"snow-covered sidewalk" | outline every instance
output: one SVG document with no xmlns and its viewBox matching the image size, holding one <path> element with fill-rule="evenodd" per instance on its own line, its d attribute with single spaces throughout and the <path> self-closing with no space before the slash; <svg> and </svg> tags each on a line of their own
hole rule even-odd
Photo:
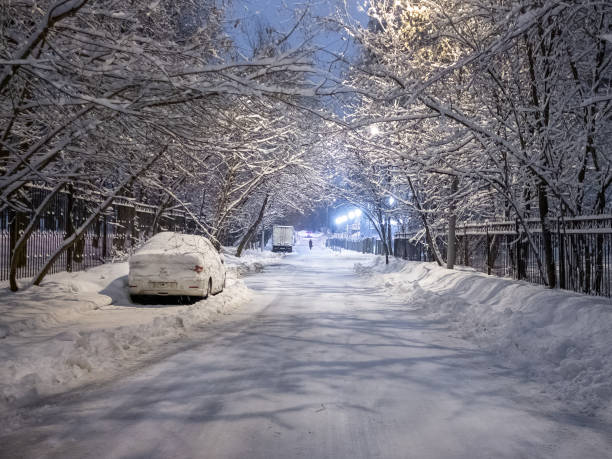
<svg viewBox="0 0 612 459">
<path fill-rule="evenodd" d="M 542 390 L 567 403 L 569 407 L 591 414 L 596 412 L 612 416 L 612 301 L 608 298 L 594 297 L 561 290 L 552 290 L 524 282 L 488 276 L 467 268 L 452 270 L 439 267 L 434 263 L 413 262 L 393 259 L 385 266 L 383 257 L 373 257 L 368 262 L 355 264 L 355 271 L 368 279 L 370 285 L 379 287 L 435 320 L 449 324 L 458 337 L 474 341 L 482 348 L 499 354 L 500 364 L 523 371 L 528 379 L 542 383 Z"/>
<path fill-rule="evenodd" d="M 107 264 L 83 272 L 65 273 L 49 276 L 40 287 L 30 287 L 13 294 L 5 287 L 0 290 L 0 410 L 10 406 L 33 401 L 40 397 L 58 393 L 86 384 L 111 378 L 119 372 L 145 361 L 169 343 L 188 336 L 192 330 L 245 304 L 250 298 L 251 293 L 240 278 L 242 274 L 261 270 L 265 264 L 277 262 L 280 255 L 247 251 L 240 259 L 232 255 L 232 248 L 226 256 L 227 284 L 223 293 L 191 305 L 137 305 L 130 302 L 127 290 L 128 262 Z"/>
</svg>

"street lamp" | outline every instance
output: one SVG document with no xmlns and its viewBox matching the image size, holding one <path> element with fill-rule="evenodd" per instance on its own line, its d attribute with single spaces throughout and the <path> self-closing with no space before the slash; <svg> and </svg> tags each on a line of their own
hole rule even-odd
<svg viewBox="0 0 612 459">
<path fill-rule="evenodd" d="M 348 239 L 349 233 L 349 221 L 352 220 L 359 218 L 362 214 L 362 211 L 359 209 L 354 209 L 350 211 L 349 211 L 347 215 L 343 215 L 336 218 L 335 221 L 336 225 L 338 226 L 343 224 L 346 223 L 346 227 L 347 237 Z"/>
<path fill-rule="evenodd" d="M 336 218 L 335 222 L 338 226 L 339 225 L 347 221 L 348 219 L 348 217 L 344 215 L 337 218 Z"/>
</svg>

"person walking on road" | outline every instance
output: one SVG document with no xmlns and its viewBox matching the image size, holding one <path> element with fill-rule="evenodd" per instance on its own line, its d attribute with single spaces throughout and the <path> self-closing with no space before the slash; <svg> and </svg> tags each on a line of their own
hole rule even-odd
<svg viewBox="0 0 612 459">
<path fill-rule="evenodd" d="M 310 250 L 312 250 L 313 244 L 312 239 L 310 239 L 309 242 L 309 246 Z"/>
</svg>

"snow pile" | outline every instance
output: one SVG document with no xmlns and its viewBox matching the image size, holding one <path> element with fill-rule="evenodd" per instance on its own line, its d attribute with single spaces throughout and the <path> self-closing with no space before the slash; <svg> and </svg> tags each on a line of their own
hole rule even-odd
<svg viewBox="0 0 612 459">
<path fill-rule="evenodd" d="M 266 265 L 270 265 L 278 263 L 286 254 L 276 252 L 266 251 L 262 252 L 256 249 L 244 250 L 240 258 L 235 256 L 236 251 L 236 247 L 224 247 L 223 251 L 226 267 L 228 272 L 232 271 L 236 273 L 238 278 L 251 273 L 261 272 Z"/>
<path fill-rule="evenodd" d="M 462 338 L 476 341 L 481 347 L 499 354 L 502 364 L 522 369 L 529 378 L 546 384 L 546 390 L 558 399 L 566 402 L 582 412 L 591 413 L 612 402 L 612 303 L 610 299 L 577 294 L 560 290 L 550 290 L 524 282 L 492 277 L 465 268 L 461 270 L 448 270 L 431 263 L 410 262 L 394 259 L 386 267 L 383 257 L 377 257 L 375 263 L 369 266 L 355 265 L 355 271 L 363 275 L 369 275 L 372 283 L 400 296 L 409 305 L 428 314 L 430 318 L 447 321 Z"/>
<path fill-rule="evenodd" d="M 250 298 L 250 292 L 234 271 L 228 270 L 226 290 L 222 293 L 191 305 L 135 305 L 130 302 L 127 291 L 127 262 L 99 266 L 84 272 L 51 275 L 40 287 L 31 287 L 14 294 L 5 288 L 0 291 L 0 408 L 31 401 L 41 396 L 57 393 L 91 382 L 111 377 L 121 369 L 131 367 L 163 348 L 165 344 L 185 336 L 197 327 L 247 302 Z"/>
</svg>

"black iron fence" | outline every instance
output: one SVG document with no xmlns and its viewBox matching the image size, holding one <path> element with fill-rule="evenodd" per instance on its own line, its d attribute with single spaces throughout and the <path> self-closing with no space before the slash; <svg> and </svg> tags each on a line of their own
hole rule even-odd
<svg viewBox="0 0 612 459">
<path fill-rule="evenodd" d="M 525 280 L 539 284 L 546 284 L 543 262 L 544 244 L 539 219 L 525 221 L 528 231 L 514 221 L 475 223 L 458 226 L 456 230 L 457 264 L 470 267 L 487 274 Z M 553 256 L 555 264 L 557 287 L 588 294 L 612 297 L 612 215 L 596 215 L 551 221 Z M 393 248 L 393 256 L 416 261 L 434 261 L 431 249 L 412 233 L 395 233 Z M 331 247 L 341 247 L 366 253 L 382 253 L 382 242 L 362 242 L 355 240 L 331 239 L 329 243 Z M 445 228 L 437 228 L 436 242 L 443 258 L 446 259 L 447 243 Z M 380 246 L 379 251 L 369 250 L 374 245 Z"/>
<path fill-rule="evenodd" d="M 178 210 L 171 210 L 161 213 L 156 222 L 157 207 L 136 202 L 130 198 L 120 197 L 89 227 L 84 235 L 55 261 L 49 273 L 64 271 L 75 271 L 98 265 L 110 260 L 124 257 L 153 230 L 160 231 L 164 230 L 190 232 L 195 231 L 195 224 L 185 212 Z M 15 255 L 17 259 L 17 278 L 33 277 L 41 269 L 50 257 L 62 244 L 65 239 L 90 216 L 93 210 L 100 204 L 100 200 L 71 191 L 57 193 L 40 219 L 25 248 Z M 11 255 L 17 241 L 32 217 L 33 213 L 21 213 L 5 208 L 0 214 L 0 281 L 8 280 L 9 275 Z M 31 209 L 36 209 L 51 190 L 40 187 L 30 187 Z"/>
<path fill-rule="evenodd" d="M 383 242 L 375 238 L 354 239 L 338 238 L 330 238 L 326 240 L 326 247 L 334 249 L 343 249 L 356 251 L 364 253 L 379 254 L 384 254 L 384 248 L 382 243 Z"/>
</svg>

